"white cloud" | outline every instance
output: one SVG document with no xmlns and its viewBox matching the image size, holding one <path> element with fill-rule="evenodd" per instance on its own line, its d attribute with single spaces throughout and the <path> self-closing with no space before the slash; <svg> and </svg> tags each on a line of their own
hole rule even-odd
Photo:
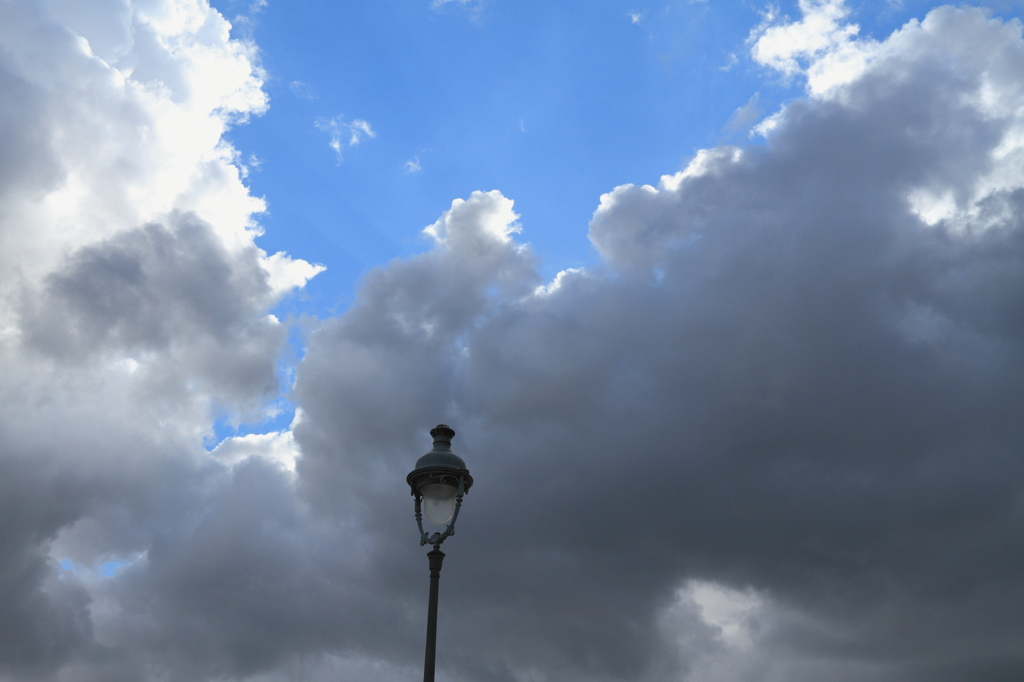
<svg viewBox="0 0 1024 682">
<path fill-rule="evenodd" d="M 210 454 L 217 460 L 229 465 L 236 465 L 251 457 L 259 457 L 276 464 L 289 471 L 294 471 L 296 459 L 301 456 L 294 441 L 291 431 L 252 434 L 227 438 L 215 447 Z"/>
<path fill-rule="evenodd" d="M 751 626 L 764 602 L 761 597 L 751 590 L 741 591 L 709 582 L 692 580 L 679 592 L 679 598 L 689 600 L 696 604 L 705 623 L 719 629 L 721 639 L 730 646 L 740 648 L 750 648 L 753 644 Z"/>
<path fill-rule="evenodd" d="M 315 125 L 319 130 L 330 133 L 329 147 L 335 152 L 339 164 L 343 161 L 342 149 L 346 146 L 354 146 L 359 144 L 364 137 L 375 138 L 376 134 L 368 122 L 361 119 L 356 119 L 351 122 L 345 122 L 342 116 L 330 118 L 321 117 L 316 120 Z"/>
<path fill-rule="evenodd" d="M 589 276 L 589 272 L 582 268 L 571 268 L 558 272 L 551 282 L 545 285 L 539 285 L 535 289 L 532 295 L 542 297 L 551 296 L 568 283 L 574 278 Z"/>
<path fill-rule="evenodd" d="M 511 240 L 511 235 L 522 231 L 517 221 L 519 217 L 513 210 L 513 202 L 501 195 L 498 190 L 487 192 L 475 191 L 468 200 L 457 199 L 453 201 L 450 209 L 435 223 L 425 228 L 423 232 L 435 240 L 437 244 L 455 248 L 463 243 L 477 242 L 481 239 L 492 240 L 502 244 L 508 244 Z"/>
<path fill-rule="evenodd" d="M 431 9 L 438 9 L 450 3 L 456 3 L 463 6 L 479 5 L 480 0 L 432 0 L 431 5 Z"/>
<path fill-rule="evenodd" d="M 260 264 L 267 273 L 269 286 L 274 296 L 279 296 L 289 292 L 294 289 L 303 287 L 306 282 L 317 274 L 325 270 L 325 266 L 318 264 L 311 264 L 306 261 L 292 258 L 282 251 L 260 259 Z"/>
<path fill-rule="evenodd" d="M 350 133 L 349 144 L 353 146 L 359 143 L 364 136 L 372 138 L 376 136 L 369 123 L 364 120 L 357 119 L 348 125 Z"/>
<path fill-rule="evenodd" d="M 782 107 L 780 110 L 770 115 L 751 128 L 751 136 L 759 136 L 767 138 L 775 128 L 779 126 L 784 121 L 785 113 L 785 107 Z"/>
<path fill-rule="evenodd" d="M 762 23 L 752 31 L 748 39 L 753 57 L 758 63 L 777 70 L 787 76 L 801 74 L 807 77 L 809 91 L 814 94 L 822 94 L 834 87 L 855 79 L 864 69 L 878 43 L 865 39 L 858 40 L 859 26 L 843 22 L 849 13 L 844 0 L 800 0 L 799 7 L 803 16 L 799 21 L 779 24 L 774 13 L 766 14 Z"/>
<path fill-rule="evenodd" d="M 318 100 L 319 98 L 315 93 L 311 86 L 301 81 L 293 81 L 289 83 L 289 90 L 298 97 L 312 101 Z"/>
<path fill-rule="evenodd" d="M 7 230 L 1 238 L 3 271 L 37 277 L 53 268 L 62 252 L 177 211 L 193 211 L 212 224 L 224 242 L 236 249 L 250 242 L 254 215 L 263 209 L 263 201 L 250 195 L 240 181 L 233 150 L 218 141 L 229 123 L 266 109 L 261 73 L 254 65 L 254 47 L 228 39 L 228 25 L 220 15 L 201 4 L 178 7 L 171 3 L 158 3 L 132 12 L 119 5 L 107 23 L 69 3 L 52 3 L 53 20 L 66 20 L 74 34 L 59 42 L 46 35 L 51 19 L 26 7 L 10 8 L 0 30 L 0 40 L 19 57 L 11 86 L 22 89 L 25 98 L 13 111 L 21 127 L 18 137 L 40 135 L 33 147 L 20 154 L 19 169 L 6 162 L 6 170 L 20 176 L 21 192 L 7 197 L 5 213 L 10 224 L 39 225 L 39 230 Z M 61 117 L 60 128 L 40 128 L 51 117 Z"/>
<path fill-rule="evenodd" d="M 416 156 L 404 163 L 403 168 L 404 172 L 408 174 L 414 174 L 419 173 L 422 169 L 420 160 L 418 156 Z"/>
<path fill-rule="evenodd" d="M 749 41 L 753 44 L 751 53 L 757 62 L 781 71 L 786 74 L 794 74 L 802 71 L 800 62 L 834 50 L 853 39 L 859 32 L 859 26 L 841 23 L 849 12 L 842 0 L 800 0 L 799 7 L 804 17 L 799 21 L 777 25 L 775 13 L 766 13 L 763 23 L 752 31 Z"/>
</svg>

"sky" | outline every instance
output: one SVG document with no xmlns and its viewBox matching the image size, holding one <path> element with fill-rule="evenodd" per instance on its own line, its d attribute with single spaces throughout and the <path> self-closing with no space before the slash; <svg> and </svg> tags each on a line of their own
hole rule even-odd
<svg viewBox="0 0 1024 682">
<path fill-rule="evenodd" d="M 474 478 L 442 570 L 436 678 L 447 682 L 995 682 L 1024 679 L 1024 27 L 1019 2 L 984 7 L 804 0 L 798 4 L 385 0 L 375 3 L 173 0 L 0 0 L 0 682 L 396 682 L 421 676 L 429 575 L 404 477 L 430 445 L 429 429 L 446 422 Z"/>
</svg>

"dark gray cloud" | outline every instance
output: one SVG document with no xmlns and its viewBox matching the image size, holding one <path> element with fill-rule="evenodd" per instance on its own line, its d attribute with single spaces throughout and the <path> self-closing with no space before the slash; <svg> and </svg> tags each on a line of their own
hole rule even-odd
<svg viewBox="0 0 1024 682">
<path fill-rule="evenodd" d="M 167 382 L 174 374 L 184 381 L 201 379 L 212 394 L 247 401 L 277 393 L 275 363 L 286 334 L 284 327 L 263 312 L 273 301 L 266 271 L 261 266 L 255 245 L 232 255 L 221 243 L 209 225 L 192 214 L 170 216 L 170 228 L 152 223 L 72 253 L 65 267 L 47 277 L 41 291 L 26 296 L 22 321 L 26 346 L 62 361 L 81 362 L 97 353 L 112 350 L 160 357 L 159 365 L 148 369 L 161 377 L 159 390 L 168 391 Z"/>
<path fill-rule="evenodd" d="M 609 264 L 602 270 L 566 274 L 549 290 L 526 296 L 498 289 L 499 267 L 467 293 L 466 272 L 493 255 L 531 265 L 528 251 L 496 239 L 485 257 L 450 245 L 371 275 L 354 310 L 314 335 L 295 390 L 306 419 L 294 429 L 303 451 L 299 484 L 316 504 L 350 515 L 354 496 L 366 510 L 391 505 L 415 451 L 413 439 L 433 418 L 456 424 L 459 447 L 477 478 L 449 558 L 445 661 L 469 679 L 641 679 L 708 675 L 710 659 L 740 654 L 699 645 L 687 650 L 664 625 L 682 586 L 707 583 L 760 595 L 764 604 L 751 612 L 753 666 L 735 679 L 1009 679 L 1023 674 L 1024 463 L 1020 451 L 1024 234 L 1022 228 L 1020 84 L 1024 54 L 1017 26 L 986 19 L 981 11 L 939 10 L 882 45 L 865 71 L 840 89 L 789 105 L 762 147 L 713 150 L 657 187 L 622 186 L 604 197 L 591 225 L 591 239 Z M 390 537 L 403 512 L 380 512 L 364 521 L 369 531 Z M 697 617 L 675 626 L 699 643 L 718 627 Z M 404 561 L 405 550 L 379 545 L 380 566 Z M 459 305 L 465 316 L 439 316 L 438 305 Z"/>
</svg>

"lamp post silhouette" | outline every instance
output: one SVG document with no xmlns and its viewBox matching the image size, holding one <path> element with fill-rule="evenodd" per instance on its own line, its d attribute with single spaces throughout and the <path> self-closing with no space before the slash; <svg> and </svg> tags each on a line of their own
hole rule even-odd
<svg viewBox="0 0 1024 682">
<path fill-rule="evenodd" d="M 474 482 L 463 460 L 451 450 L 451 441 L 455 434 L 454 430 L 444 424 L 439 424 L 429 432 L 434 440 L 432 450 L 419 458 L 413 471 L 408 474 L 407 480 L 415 501 L 414 506 L 415 517 L 420 534 L 420 545 L 432 545 L 433 549 L 427 554 L 430 573 L 430 584 L 424 676 L 424 682 L 434 682 L 439 574 L 445 554 L 439 549 L 444 540 L 453 535 L 463 497 Z M 430 533 L 423 530 L 422 515 L 437 526 L 447 525 L 444 530 Z"/>
</svg>

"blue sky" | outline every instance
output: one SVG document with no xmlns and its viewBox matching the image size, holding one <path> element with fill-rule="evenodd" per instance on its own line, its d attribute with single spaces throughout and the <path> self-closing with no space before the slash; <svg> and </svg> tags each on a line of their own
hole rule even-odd
<svg viewBox="0 0 1024 682">
<path fill-rule="evenodd" d="M 285 302 L 282 310 L 323 314 L 346 309 L 362 272 L 389 260 L 428 248 L 419 232 L 452 203 L 475 190 L 498 189 L 515 201 L 526 239 L 543 259 L 543 272 L 550 277 L 563 269 L 597 262 L 585 233 L 600 195 L 624 183 L 655 183 L 660 175 L 679 171 L 700 148 L 761 143 L 748 135 L 750 127 L 804 91 L 801 77 L 784 77 L 750 60 L 748 38 L 767 12 L 799 19 L 796 3 L 704 2 L 633 3 L 623 2 L 449 2 L 437 7 L 418 1 L 367 3 L 268 3 L 253 10 L 247 2 L 220 0 L 212 4 L 235 21 L 235 34 L 256 40 L 271 101 L 269 112 L 229 131 L 228 138 L 246 158 L 259 160 L 247 181 L 254 194 L 267 198 L 270 212 L 258 219 L 267 231 L 258 243 L 269 252 L 283 250 L 329 268 L 308 284 L 303 295 Z M 929 7 L 925 2 L 850 3 L 850 20 L 860 25 L 862 36 L 882 38 Z M 342 161 L 328 146 L 331 135 L 315 123 L 336 118 L 341 125 L 367 120 L 376 136 L 352 146 L 342 131 Z M 752 102 L 750 118 L 733 115 Z"/>
</svg>

